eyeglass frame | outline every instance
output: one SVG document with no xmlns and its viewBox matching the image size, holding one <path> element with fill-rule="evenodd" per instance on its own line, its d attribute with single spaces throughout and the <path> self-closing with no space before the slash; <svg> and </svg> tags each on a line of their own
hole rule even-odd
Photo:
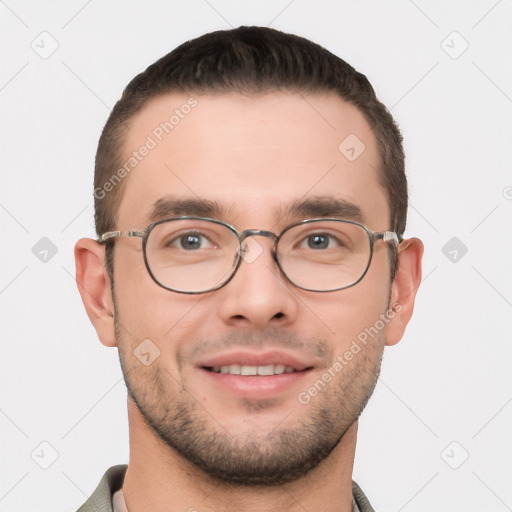
<svg viewBox="0 0 512 512">
<path fill-rule="evenodd" d="M 206 217 L 190 216 L 179 216 L 158 220 L 148 225 L 145 230 L 129 230 L 125 233 L 120 230 L 109 231 L 104 233 L 95 240 L 100 245 L 119 237 L 126 236 L 131 238 L 138 237 L 142 239 L 143 258 L 147 271 L 155 283 L 166 290 L 189 295 L 194 295 L 213 292 L 223 287 L 232 280 L 241 264 L 243 251 L 242 243 L 250 236 L 260 236 L 271 238 L 274 243 L 271 253 L 274 261 L 287 281 L 298 288 L 307 291 L 322 293 L 338 291 L 352 287 L 359 283 L 367 273 L 373 258 L 374 242 L 381 239 L 385 242 L 395 242 L 397 246 L 403 241 L 403 236 L 391 231 L 374 232 L 362 223 L 350 220 L 337 218 L 327 218 L 323 217 L 307 219 L 289 225 L 278 234 L 268 230 L 252 229 L 246 229 L 240 233 L 231 225 L 223 221 Z M 237 237 L 239 244 L 239 249 L 236 253 L 237 262 L 229 278 L 217 286 L 203 291 L 190 291 L 176 290 L 166 286 L 159 282 L 153 273 L 148 262 L 146 249 L 148 237 L 156 226 L 175 220 L 194 220 L 212 222 L 226 227 Z M 335 221 L 360 226 L 368 236 L 370 244 L 370 252 L 367 264 L 363 273 L 358 279 L 349 285 L 334 289 L 324 290 L 315 290 L 298 285 L 287 276 L 279 262 L 276 249 L 280 239 L 289 230 L 297 226 L 321 221 Z"/>
</svg>

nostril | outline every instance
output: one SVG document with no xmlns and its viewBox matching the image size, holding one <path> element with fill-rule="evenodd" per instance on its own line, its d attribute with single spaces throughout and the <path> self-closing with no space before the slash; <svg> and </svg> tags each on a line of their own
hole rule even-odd
<svg viewBox="0 0 512 512">
<path fill-rule="evenodd" d="M 276 313 L 273 317 L 273 318 L 278 319 L 284 317 L 284 313 L 280 312 Z"/>
</svg>

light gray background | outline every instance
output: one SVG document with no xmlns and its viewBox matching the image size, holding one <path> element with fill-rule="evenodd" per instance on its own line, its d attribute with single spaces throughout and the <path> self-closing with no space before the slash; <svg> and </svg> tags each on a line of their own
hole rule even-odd
<svg viewBox="0 0 512 512">
<path fill-rule="evenodd" d="M 305 36 L 327 47 L 366 74 L 399 123 L 405 136 L 411 201 L 407 236 L 418 236 L 425 242 L 424 277 L 412 322 L 400 345 L 386 350 L 380 383 L 361 421 L 354 475 L 379 511 L 503 511 L 512 509 L 510 344 L 512 183 L 510 146 L 512 94 L 511 0 L 451 1 L 263 1 L 239 2 L 222 0 L 166 1 L 4 1 L 0 1 L 1 186 L 0 191 L 1 255 L 0 278 L 1 338 L 0 377 L 0 511 L 74 511 L 93 490 L 107 466 L 128 461 L 126 396 L 115 349 L 103 348 L 87 318 L 74 282 L 73 244 L 81 236 L 94 236 L 92 197 L 93 161 L 98 137 L 110 110 L 128 81 L 138 72 L 183 41 L 213 30 L 251 24 L 269 26 Z M 45 255 L 43 237 L 50 239 L 58 253 Z"/>
</svg>

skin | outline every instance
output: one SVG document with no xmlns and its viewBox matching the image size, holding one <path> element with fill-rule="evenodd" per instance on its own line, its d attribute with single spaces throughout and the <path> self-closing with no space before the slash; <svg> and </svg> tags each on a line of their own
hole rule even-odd
<svg viewBox="0 0 512 512">
<path fill-rule="evenodd" d="M 84 305 L 103 345 L 118 347 L 129 394 L 130 459 L 123 490 L 130 512 L 146 510 L 187 510 L 268 511 L 272 510 L 351 511 L 351 479 L 359 415 L 375 386 L 384 347 L 399 342 L 412 315 L 416 291 L 421 281 L 422 242 L 415 238 L 402 241 L 399 250 L 399 272 L 391 284 L 387 248 L 382 241 L 376 243 L 371 266 L 362 281 L 349 289 L 318 294 L 299 289 L 283 279 L 271 257 L 272 240 L 265 238 L 252 239 L 250 247 L 264 250 L 252 263 L 243 262 L 236 275 L 226 286 L 212 293 L 187 295 L 170 292 L 156 285 L 144 267 L 141 239 L 124 237 L 115 240 L 115 305 L 104 263 L 104 247 L 89 239 L 81 239 L 75 247 L 77 280 Z M 292 93 L 273 92 L 257 96 L 230 94 L 196 96 L 199 104 L 127 177 L 115 229 L 146 229 L 152 204 L 162 197 L 215 200 L 225 207 L 224 220 L 239 230 L 257 228 L 279 232 L 298 218 L 276 217 L 275 205 L 315 197 L 343 199 L 359 206 L 365 216 L 365 224 L 373 231 L 389 230 L 389 206 L 377 175 L 379 161 L 375 137 L 360 111 L 331 94 L 302 96 Z M 277 347 L 308 362 L 313 368 L 293 386 L 269 399 L 243 398 L 213 384 L 209 375 L 196 366 L 202 358 L 240 347 L 256 352 Z M 183 455 L 169 441 L 186 442 L 187 435 L 198 455 L 221 454 L 233 457 L 224 461 L 229 469 L 236 460 L 252 465 L 262 455 L 276 471 L 273 482 L 238 482 L 210 474 L 213 459 L 199 462 Z M 189 98 L 174 93 L 150 101 L 132 121 L 125 147 L 126 154 L 141 146 L 153 129 Z M 394 304 L 400 305 L 386 325 L 308 404 L 299 403 L 298 393 L 308 389 L 347 350 L 359 333 L 371 326 Z M 363 141 L 367 149 L 352 163 L 340 153 L 337 146 L 352 132 Z M 132 351 L 148 337 L 161 353 L 149 367 L 141 364 Z M 283 440 L 292 439 L 293 450 L 287 452 Z M 191 421 L 188 427 L 180 422 L 184 416 Z"/>
</svg>

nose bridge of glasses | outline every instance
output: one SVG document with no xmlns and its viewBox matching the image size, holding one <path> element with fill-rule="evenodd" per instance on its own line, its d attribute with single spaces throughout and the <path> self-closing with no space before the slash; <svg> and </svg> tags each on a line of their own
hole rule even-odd
<svg viewBox="0 0 512 512">
<path fill-rule="evenodd" d="M 270 238 L 275 241 L 277 237 L 278 236 L 274 233 L 270 231 L 263 230 L 257 229 L 248 229 L 240 233 L 238 237 L 240 243 L 244 242 L 248 237 L 255 236 L 260 236 Z"/>
<path fill-rule="evenodd" d="M 239 234 L 238 238 L 240 245 L 240 255 L 246 263 L 251 263 L 257 259 L 264 251 L 264 247 L 253 238 L 251 244 L 247 245 L 250 237 L 261 237 L 270 238 L 274 243 L 277 239 L 277 235 L 270 231 L 255 229 L 248 229 Z M 275 260 L 275 254 L 273 249 L 272 252 L 272 256 Z"/>
</svg>

